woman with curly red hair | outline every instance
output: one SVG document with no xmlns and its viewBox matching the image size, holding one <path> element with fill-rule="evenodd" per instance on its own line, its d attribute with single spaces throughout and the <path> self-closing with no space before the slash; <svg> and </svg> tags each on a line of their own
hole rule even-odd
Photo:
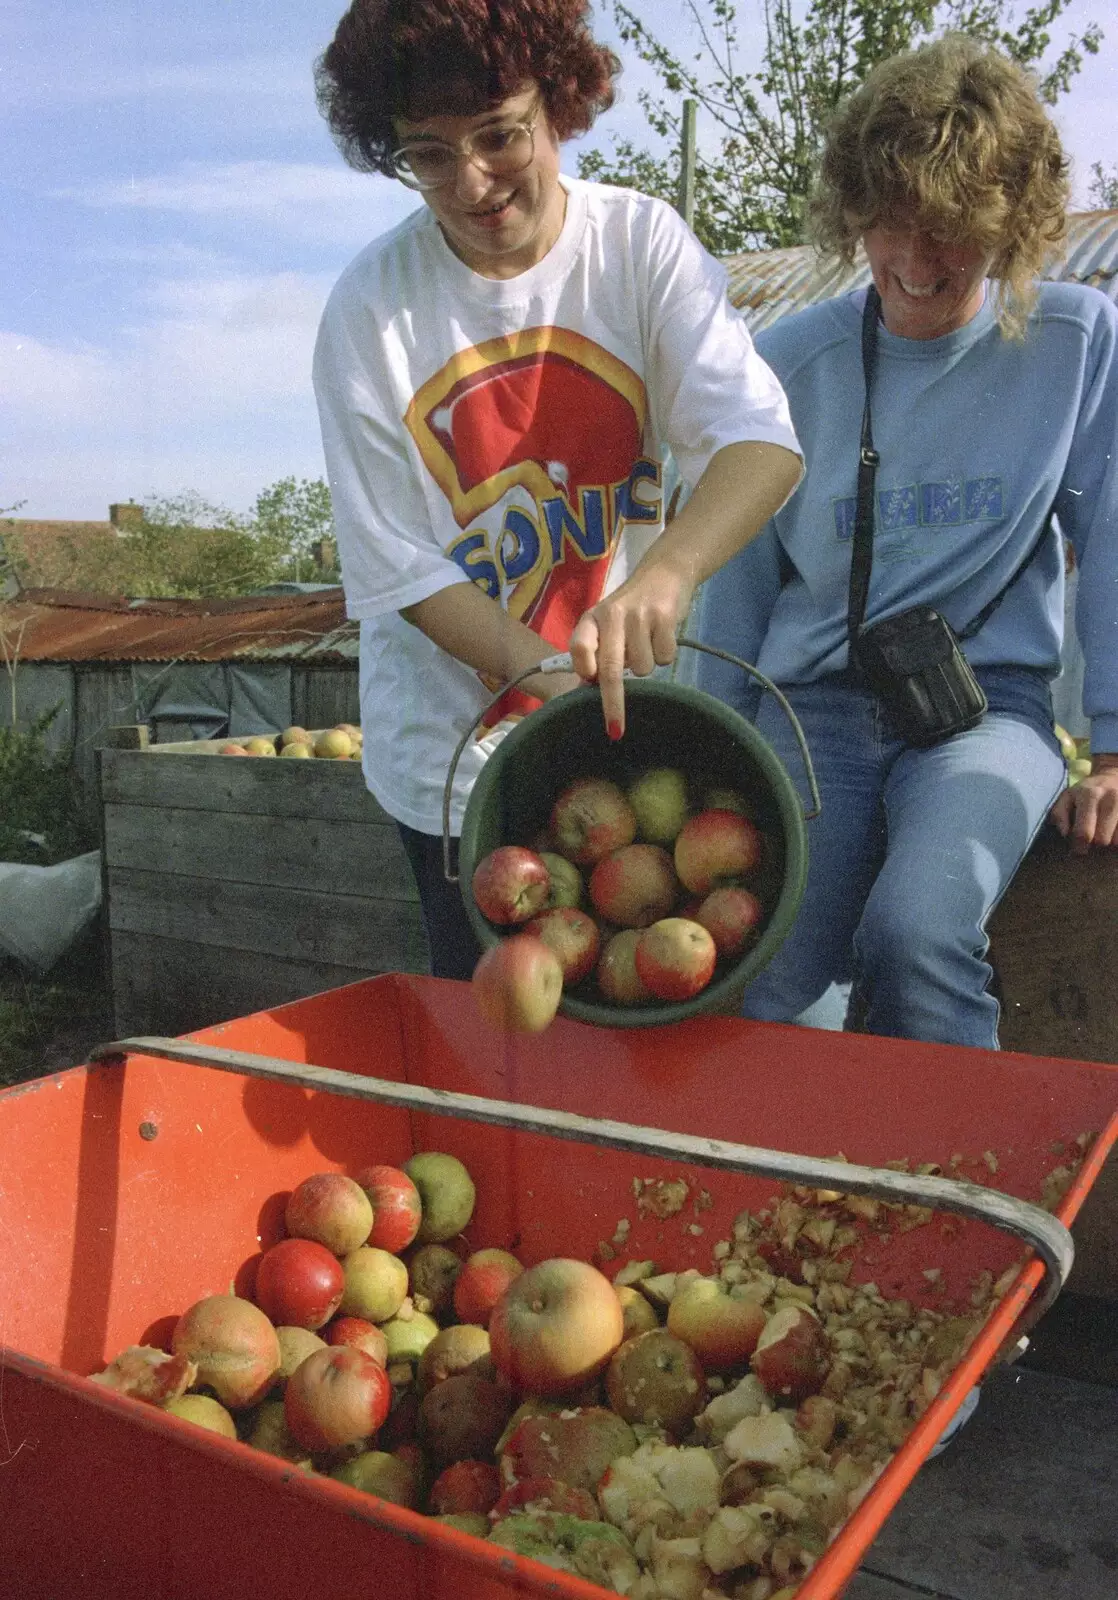
<svg viewBox="0 0 1118 1600">
<path fill-rule="evenodd" d="M 670 661 L 696 586 L 751 539 L 797 484 L 801 458 L 783 393 L 727 299 L 725 274 L 668 206 L 631 191 L 581 182 L 560 173 L 560 145 L 611 104 L 617 61 L 588 31 L 586 0 L 354 0 L 317 67 L 319 103 L 348 162 L 412 187 L 423 206 L 356 257 L 333 291 L 320 328 L 314 375 L 349 614 L 360 619 L 365 780 L 399 826 L 418 882 L 436 976 L 469 977 L 479 951 L 457 894 L 442 876 L 442 790 L 454 747 L 500 685 L 569 648 L 576 675 L 534 674 L 498 708 L 514 715 L 584 679 L 599 681 L 609 736 L 624 735 L 623 669 L 643 675 Z M 457 833 L 469 788 L 487 754 L 478 741 L 460 759 L 451 828 Z M 666 516 L 668 454 L 692 492 L 676 517 Z"/>
</svg>

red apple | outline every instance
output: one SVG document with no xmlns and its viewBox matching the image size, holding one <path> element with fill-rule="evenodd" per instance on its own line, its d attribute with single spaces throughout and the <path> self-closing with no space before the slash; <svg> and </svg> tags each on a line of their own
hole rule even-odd
<svg viewBox="0 0 1118 1600">
<path fill-rule="evenodd" d="M 491 1462 L 467 1459 L 455 1462 L 441 1472 L 432 1485 L 428 1499 L 431 1512 L 435 1514 L 467 1513 L 474 1512 L 485 1514 L 490 1511 L 500 1498 L 501 1488 L 498 1470 Z"/>
<path fill-rule="evenodd" d="M 707 809 L 689 819 L 675 840 L 674 863 L 681 882 L 691 892 L 703 895 L 724 884 L 738 882 L 757 867 L 761 859 L 762 836 L 758 828 L 746 817 L 728 810 Z"/>
<path fill-rule="evenodd" d="M 550 831 L 559 852 L 578 865 L 593 865 L 614 850 L 632 842 L 636 834 L 636 817 L 622 790 L 614 782 L 601 778 L 582 778 L 567 786 L 556 800 L 551 814 Z"/>
<path fill-rule="evenodd" d="M 219 753 L 223 755 L 236 756 L 247 756 L 249 753 L 242 744 L 230 742 L 225 744 L 220 747 Z"/>
<path fill-rule="evenodd" d="M 363 1242 L 394 1253 L 404 1250 L 418 1235 L 422 1214 L 421 1200 L 418 1189 L 405 1172 L 391 1165 L 378 1164 L 362 1168 L 354 1179 L 367 1195 L 373 1210 L 372 1230 Z"/>
<path fill-rule="evenodd" d="M 612 1356 L 606 1375 L 606 1388 L 613 1411 L 630 1423 L 655 1426 L 678 1438 L 686 1431 L 707 1402 L 706 1378 L 701 1363 L 690 1346 L 667 1329 L 655 1328 L 625 1341 Z"/>
<path fill-rule="evenodd" d="M 367 1319 L 348 1315 L 333 1318 L 323 1329 L 324 1342 L 329 1346 L 350 1345 L 362 1350 L 383 1366 L 387 1366 L 388 1350 L 388 1339 L 382 1329 Z"/>
<path fill-rule="evenodd" d="M 600 952 L 601 938 L 597 925 L 590 916 L 576 908 L 566 906 L 549 908 L 531 920 L 524 930 L 540 938 L 554 952 L 560 963 L 564 987 L 570 987 L 581 981 L 594 969 Z"/>
<path fill-rule="evenodd" d="M 391 1384 L 384 1367 L 363 1351 L 346 1344 L 311 1353 L 289 1378 L 284 1393 L 285 1418 L 291 1435 L 303 1448 L 315 1453 L 351 1445 L 376 1434 L 389 1414 L 392 1396 Z"/>
<path fill-rule="evenodd" d="M 765 1324 L 751 1358 L 750 1366 L 768 1393 L 780 1399 L 798 1403 L 821 1389 L 831 1368 L 831 1350 L 829 1338 L 818 1317 L 804 1304 L 793 1304 L 774 1311 Z"/>
<path fill-rule="evenodd" d="M 455 1313 L 461 1323 L 487 1328 L 493 1308 L 509 1286 L 525 1270 L 518 1259 L 510 1253 L 497 1248 L 486 1248 L 472 1253 L 466 1260 L 455 1282 L 453 1300 Z"/>
<path fill-rule="evenodd" d="M 633 1005 L 650 1000 L 653 996 L 640 977 L 635 964 L 636 948 L 644 930 L 624 929 L 613 935 L 605 944 L 597 969 L 597 984 L 603 995 L 614 1004 Z"/>
<path fill-rule="evenodd" d="M 705 988 L 713 974 L 717 958 L 717 950 L 711 934 L 698 923 L 679 917 L 669 917 L 656 922 L 642 932 L 635 949 L 635 966 L 641 981 L 655 997 L 668 1001 L 686 1001 Z"/>
<path fill-rule="evenodd" d="M 260 1308 L 233 1295 L 220 1295 L 203 1298 L 180 1316 L 171 1335 L 172 1354 L 196 1365 L 198 1383 L 212 1389 L 222 1403 L 231 1410 L 244 1409 L 265 1398 L 280 1370 L 280 1347 L 274 1325 Z"/>
<path fill-rule="evenodd" d="M 548 945 L 534 935 L 520 934 L 504 938 L 483 953 L 473 973 L 472 988 L 479 1011 L 488 1022 L 504 1031 L 534 1033 L 543 1031 L 554 1018 L 562 997 L 563 973 L 559 959 Z"/>
<path fill-rule="evenodd" d="M 501 1479 L 507 1485 L 523 1479 L 534 1481 L 551 1476 L 576 1489 L 593 1492 L 612 1461 L 634 1453 L 638 1443 L 634 1430 L 624 1418 L 601 1405 L 566 1408 L 557 1415 L 525 1417 L 514 1429 L 499 1452 Z"/>
<path fill-rule="evenodd" d="M 717 1278 L 697 1277 L 687 1281 L 677 1290 L 668 1307 L 667 1329 L 692 1349 L 706 1371 L 719 1373 L 745 1366 L 756 1348 L 767 1319 L 765 1310 L 754 1300 L 732 1296 L 725 1285 Z"/>
<path fill-rule="evenodd" d="M 354 1180 L 339 1172 L 332 1171 L 315 1174 L 303 1180 L 290 1195 L 285 1208 L 285 1224 L 289 1236 L 317 1241 L 337 1256 L 342 1256 L 366 1242 L 373 1223 L 373 1211 L 368 1195 Z"/>
<path fill-rule="evenodd" d="M 325 1246 L 309 1239 L 292 1238 L 280 1241 L 265 1252 L 259 1263 L 254 1292 L 256 1303 L 274 1324 L 317 1330 L 333 1317 L 341 1302 L 345 1279 L 341 1263 Z"/>
<path fill-rule="evenodd" d="M 719 957 L 730 958 L 737 956 L 747 947 L 763 917 L 762 903 L 751 891 L 735 886 L 722 886 L 706 896 L 693 914 L 693 919 L 707 929 L 714 940 Z"/>
<path fill-rule="evenodd" d="M 522 1478 L 506 1487 L 490 1512 L 491 1520 L 495 1522 L 518 1511 L 558 1513 L 591 1521 L 600 1521 L 601 1512 L 594 1496 L 584 1489 L 577 1488 L 551 1476 Z"/>
<path fill-rule="evenodd" d="M 373 1323 L 382 1323 L 395 1316 L 408 1294 L 408 1274 L 406 1265 L 396 1256 L 377 1247 L 363 1246 L 347 1254 L 342 1263 L 344 1284 L 339 1308 L 345 1315 L 361 1318 Z"/>
<path fill-rule="evenodd" d="M 548 869 L 539 854 L 522 846 L 507 845 L 498 847 L 486 855 L 475 869 L 472 879 L 472 892 L 478 908 L 490 921 L 499 925 L 513 925 L 525 922 L 547 905 L 549 888 Z"/>
<path fill-rule="evenodd" d="M 589 894 L 594 907 L 607 922 L 624 928 L 644 928 L 669 915 L 681 889 L 671 856 L 660 846 L 648 843 L 634 843 L 613 852 L 594 867 L 589 883 Z"/>
<path fill-rule="evenodd" d="M 610 1280 L 585 1262 L 557 1257 L 530 1268 L 515 1279 L 493 1311 L 489 1325 L 492 1357 L 498 1372 L 519 1392 L 548 1397 L 568 1395 L 585 1385 L 600 1372 L 621 1342 L 623 1332 L 623 1311 Z"/>
</svg>

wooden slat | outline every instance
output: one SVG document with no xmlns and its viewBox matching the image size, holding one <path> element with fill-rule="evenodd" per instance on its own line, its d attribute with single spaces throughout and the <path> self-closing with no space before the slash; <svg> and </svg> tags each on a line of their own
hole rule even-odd
<svg viewBox="0 0 1118 1600">
<path fill-rule="evenodd" d="M 107 865 L 211 879 L 321 891 L 337 887 L 342 893 L 395 900 L 418 900 L 414 882 L 397 829 L 390 823 L 344 821 L 161 808 L 157 814 L 147 806 L 107 804 L 104 808 L 104 846 Z"/>
<path fill-rule="evenodd" d="M 377 968 L 295 961 L 278 956 L 234 950 L 148 934 L 138 935 L 117 929 L 112 934 L 113 997 L 116 1032 L 124 1033 L 158 1031 L 177 1035 L 319 993 L 374 974 Z M 423 959 L 407 970 L 426 971 Z"/>
<path fill-rule="evenodd" d="M 387 815 L 365 787 L 359 761 L 289 761 L 278 758 L 236 759 L 222 756 L 109 750 L 102 752 L 101 797 L 109 803 L 359 822 L 387 821 Z"/>
<path fill-rule="evenodd" d="M 276 956 L 303 963 L 349 966 L 369 971 L 422 970 L 422 932 L 418 906 L 402 899 L 377 899 L 344 891 L 344 884 L 320 892 L 177 875 L 118 867 L 108 870 L 109 930 L 178 939 L 227 950 L 238 950 Z"/>
<path fill-rule="evenodd" d="M 342 722 L 360 723 L 360 702 L 356 662 L 353 667 L 335 670 L 294 668 L 292 672 L 292 701 L 294 721 L 299 725 L 310 728 L 327 728 Z"/>
</svg>

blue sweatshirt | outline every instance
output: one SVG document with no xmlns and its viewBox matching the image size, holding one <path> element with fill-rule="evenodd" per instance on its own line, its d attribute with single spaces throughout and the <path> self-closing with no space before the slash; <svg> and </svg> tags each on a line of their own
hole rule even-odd
<svg viewBox="0 0 1118 1600">
<path fill-rule="evenodd" d="M 1045 283 L 1022 343 L 1002 337 L 989 300 L 964 328 L 931 341 L 910 340 L 879 328 L 877 366 L 871 401 L 874 442 L 881 458 L 876 485 L 874 558 L 867 624 L 916 605 L 933 605 L 962 631 L 1027 557 L 1051 508 L 1073 546 L 1080 569 L 1076 626 L 1086 661 L 1083 698 L 1094 751 L 1118 751 L 1118 309 L 1099 291 L 1079 284 Z M 864 289 L 790 315 L 756 337 L 756 345 L 789 394 L 793 423 L 806 451 L 806 474 L 795 494 L 756 539 L 704 585 L 700 638 L 747 659 L 780 684 L 810 682 L 847 665 L 846 619 L 863 385 L 860 338 Z M 1064 571 L 1060 539 L 1051 531 L 1037 556 L 965 650 L 972 665 L 1019 664 L 1058 674 L 1062 639 Z M 743 673 L 703 655 L 697 672 L 701 686 L 751 715 L 755 700 Z"/>
</svg>

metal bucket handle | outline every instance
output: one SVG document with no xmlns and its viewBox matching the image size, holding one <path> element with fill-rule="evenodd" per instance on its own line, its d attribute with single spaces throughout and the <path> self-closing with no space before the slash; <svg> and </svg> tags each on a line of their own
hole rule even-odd
<svg viewBox="0 0 1118 1600">
<path fill-rule="evenodd" d="M 454 779 L 461 756 L 480 723 L 509 691 L 533 675 L 574 671 L 570 652 L 564 652 L 547 658 L 522 672 L 499 689 L 478 713 L 460 738 L 451 758 L 443 790 L 442 832 L 444 875 L 448 882 L 455 883 L 459 881 L 451 862 L 450 817 Z M 807 743 L 799 721 L 782 691 L 756 667 L 725 651 L 685 637 L 679 637 L 677 644 L 714 656 L 742 669 L 775 697 L 790 723 L 801 754 L 811 800 L 811 809 L 803 812 L 806 821 L 814 820 L 821 812 L 821 798 Z M 631 678 L 636 675 L 626 669 L 622 676 Z"/>
</svg>

